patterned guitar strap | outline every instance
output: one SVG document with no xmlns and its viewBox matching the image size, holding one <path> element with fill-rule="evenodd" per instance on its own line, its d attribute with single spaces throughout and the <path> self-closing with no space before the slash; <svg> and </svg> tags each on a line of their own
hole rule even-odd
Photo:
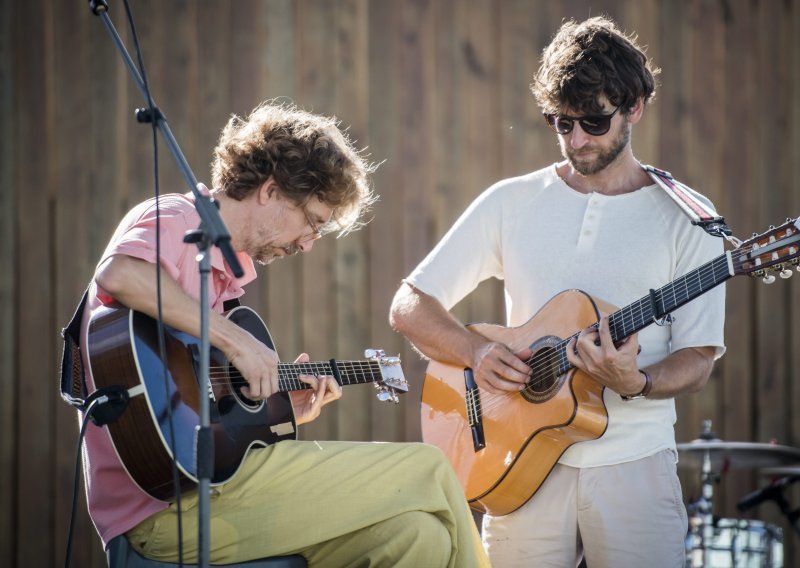
<svg viewBox="0 0 800 568">
<path fill-rule="evenodd" d="M 681 209 L 691 220 L 692 224 L 700 226 L 710 235 L 723 238 L 733 242 L 738 241 L 732 235 L 731 229 L 727 226 L 723 217 L 718 215 L 716 211 L 700 200 L 692 189 L 674 178 L 669 172 L 647 165 L 642 165 L 643 169 L 648 173 L 655 183 L 659 185 L 678 205 Z"/>
</svg>

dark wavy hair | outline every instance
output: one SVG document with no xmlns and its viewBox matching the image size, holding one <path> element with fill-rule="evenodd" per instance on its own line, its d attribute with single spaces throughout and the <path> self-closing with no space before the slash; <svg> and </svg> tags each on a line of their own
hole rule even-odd
<svg viewBox="0 0 800 568">
<path fill-rule="evenodd" d="M 237 200 L 243 199 L 265 183 L 272 176 L 280 189 L 281 194 L 300 207 L 316 197 L 334 210 L 330 229 L 344 233 L 363 224 L 360 220 L 376 199 L 370 187 L 370 177 L 375 169 L 355 147 L 346 134 L 339 129 L 336 119 L 310 113 L 291 104 L 267 101 L 254 109 L 246 119 L 233 115 L 222 131 L 211 166 L 213 187 L 223 189 L 226 195 Z"/>
<path fill-rule="evenodd" d="M 542 54 L 541 65 L 530 88 L 543 112 L 560 112 L 565 108 L 584 114 L 596 114 L 604 112 L 597 98 L 604 95 L 614 107 L 620 106 L 623 113 L 627 114 L 640 97 L 647 103 L 654 96 L 656 85 L 655 76 L 660 72 L 645 55 L 644 50 L 637 45 L 635 35 L 624 35 L 612 20 L 601 16 L 592 18 L 580 23 L 571 20 L 564 23 Z"/>
</svg>

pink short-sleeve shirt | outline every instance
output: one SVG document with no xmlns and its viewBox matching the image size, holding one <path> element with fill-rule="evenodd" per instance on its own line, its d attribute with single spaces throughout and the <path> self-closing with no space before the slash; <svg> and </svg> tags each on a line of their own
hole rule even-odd
<svg viewBox="0 0 800 568">
<path fill-rule="evenodd" d="M 168 503 L 155 499 L 140 489 L 129 477 L 119 459 L 106 429 L 90 423 L 87 428 L 84 452 L 84 469 L 89 513 L 105 546 L 110 540 L 132 528 L 151 515 L 167 507 Z M 199 227 L 200 218 L 195 209 L 192 195 L 169 194 L 160 197 L 160 263 L 165 273 L 177 281 L 185 292 L 196 299 L 199 298 L 200 283 L 196 245 L 183 243 L 184 232 Z M 156 263 L 156 214 L 155 199 L 150 199 L 132 209 L 123 219 L 102 256 L 100 263 L 112 256 L 121 254 L 141 259 L 152 263 Z M 224 301 L 243 295 L 242 286 L 255 279 L 256 275 L 252 259 L 244 253 L 236 253 L 245 272 L 242 278 L 234 278 L 218 247 L 211 250 L 211 271 L 208 288 L 210 308 L 222 313 Z M 90 288 L 81 326 L 81 348 L 84 361 L 88 361 L 86 339 L 88 324 L 94 310 L 113 299 L 93 282 Z M 89 366 L 85 365 L 89 392 L 95 389 Z"/>
</svg>

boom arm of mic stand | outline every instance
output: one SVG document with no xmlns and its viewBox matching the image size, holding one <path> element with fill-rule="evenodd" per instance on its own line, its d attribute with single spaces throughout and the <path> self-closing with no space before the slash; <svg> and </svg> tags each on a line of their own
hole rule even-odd
<svg viewBox="0 0 800 568">
<path fill-rule="evenodd" d="M 243 276 L 243 271 L 231 244 L 231 236 L 211 198 L 199 192 L 197 188 L 198 183 L 185 157 L 177 143 L 162 113 L 158 109 L 154 116 L 150 116 L 150 120 L 154 120 L 190 189 L 195 196 L 195 205 L 202 222 L 202 228 L 206 232 L 209 242 L 219 247 L 224 257 L 235 276 L 239 277 Z M 148 95 L 142 78 L 107 13 L 108 6 L 104 0 L 89 0 L 90 7 L 93 13 L 100 17 L 115 44 L 140 92 L 148 103 L 152 102 L 152 98 L 148 99 Z"/>
</svg>

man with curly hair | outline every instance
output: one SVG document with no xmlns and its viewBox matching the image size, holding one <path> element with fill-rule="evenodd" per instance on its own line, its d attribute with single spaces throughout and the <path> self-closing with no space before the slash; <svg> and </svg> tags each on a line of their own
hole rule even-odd
<svg viewBox="0 0 800 568">
<path fill-rule="evenodd" d="M 230 482 L 214 487 L 211 503 L 210 562 L 227 564 L 276 555 L 302 554 L 311 566 L 488 566 L 473 520 L 454 474 L 439 450 L 420 444 L 382 444 L 283 441 L 269 447 L 251 450 Z M 374 198 L 370 186 L 371 167 L 332 120 L 285 105 L 265 103 L 244 119 L 234 116 L 223 131 L 213 159 L 213 194 L 245 273 L 241 279 L 234 277 L 218 249 L 211 250 L 212 271 L 209 288 L 210 340 L 242 374 L 248 384 L 244 394 L 259 401 L 277 392 L 277 353 L 221 315 L 225 302 L 243 295 L 242 286 L 256 278 L 254 262 L 265 263 L 312 249 L 315 241 L 327 232 L 345 233 L 357 227 Z M 199 279 L 195 246 L 183 242 L 184 233 L 200 225 L 192 194 L 170 194 L 159 198 L 160 256 L 156 255 L 156 203 L 154 198 L 134 207 L 122 220 L 98 264 L 82 321 L 81 336 L 85 338 L 92 311 L 114 300 L 153 317 L 157 316 L 156 275 L 160 266 L 163 321 L 174 328 L 199 336 Z M 145 557 L 175 563 L 179 557 L 177 504 L 158 500 L 141 490 L 127 474 L 105 429 L 88 424 L 84 462 L 89 512 L 104 544 L 123 533 Z M 298 425 L 316 418 L 324 405 L 341 397 L 341 389 L 332 376 L 300 376 L 312 389 L 290 393 Z M 183 561 L 197 563 L 196 490 L 182 495 Z M 90 366 L 85 364 L 90 392 L 94 387 Z M 82 359 L 87 362 L 86 341 L 82 341 Z"/>
<path fill-rule="evenodd" d="M 447 311 L 490 276 L 504 280 L 508 327 L 522 326 L 563 290 L 578 289 L 619 307 L 632 303 L 722 253 L 722 242 L 694 226 L 634 157 L 630 136 L 655 92 L 655 71 L 634 38 L 624 34 L 607 18 L 597 17 L 582 22 L 566 21 L 545 50 L 531 89 L 557 139 L 564 161 L 520 177 L 500 181 L 478 197 L 433 250 L 405 280 L 395 296 L 390 314 L 392 325 L 428 357 L 455 366 L 472 368 L 484 409 L 526 389 L 532 372 L 525 360 L 531 356 L 531 349 L 515 350 L 470 331 Z M 720 287 L 675 311 L 672 326 L 652 325 L 615 346 L 606 316 L 597 327 L 570 330 L 578 335 L 565 348 L 569 364 L 604 386 L 603 399 L 608 415 L 607 430 L 597 439 L 575 443 L 563 453 L 539 489 L 515 511 L 502 516 L 484 515 L 483 541 L 494 566 L 576 566 L 584 555 L 589 567 L 683 566 L 687 518 L 676 469 L 674 396 L 699 391 L 708 380 L 715 359 L 723 354 L 724 290 Z"/>
</svg>

